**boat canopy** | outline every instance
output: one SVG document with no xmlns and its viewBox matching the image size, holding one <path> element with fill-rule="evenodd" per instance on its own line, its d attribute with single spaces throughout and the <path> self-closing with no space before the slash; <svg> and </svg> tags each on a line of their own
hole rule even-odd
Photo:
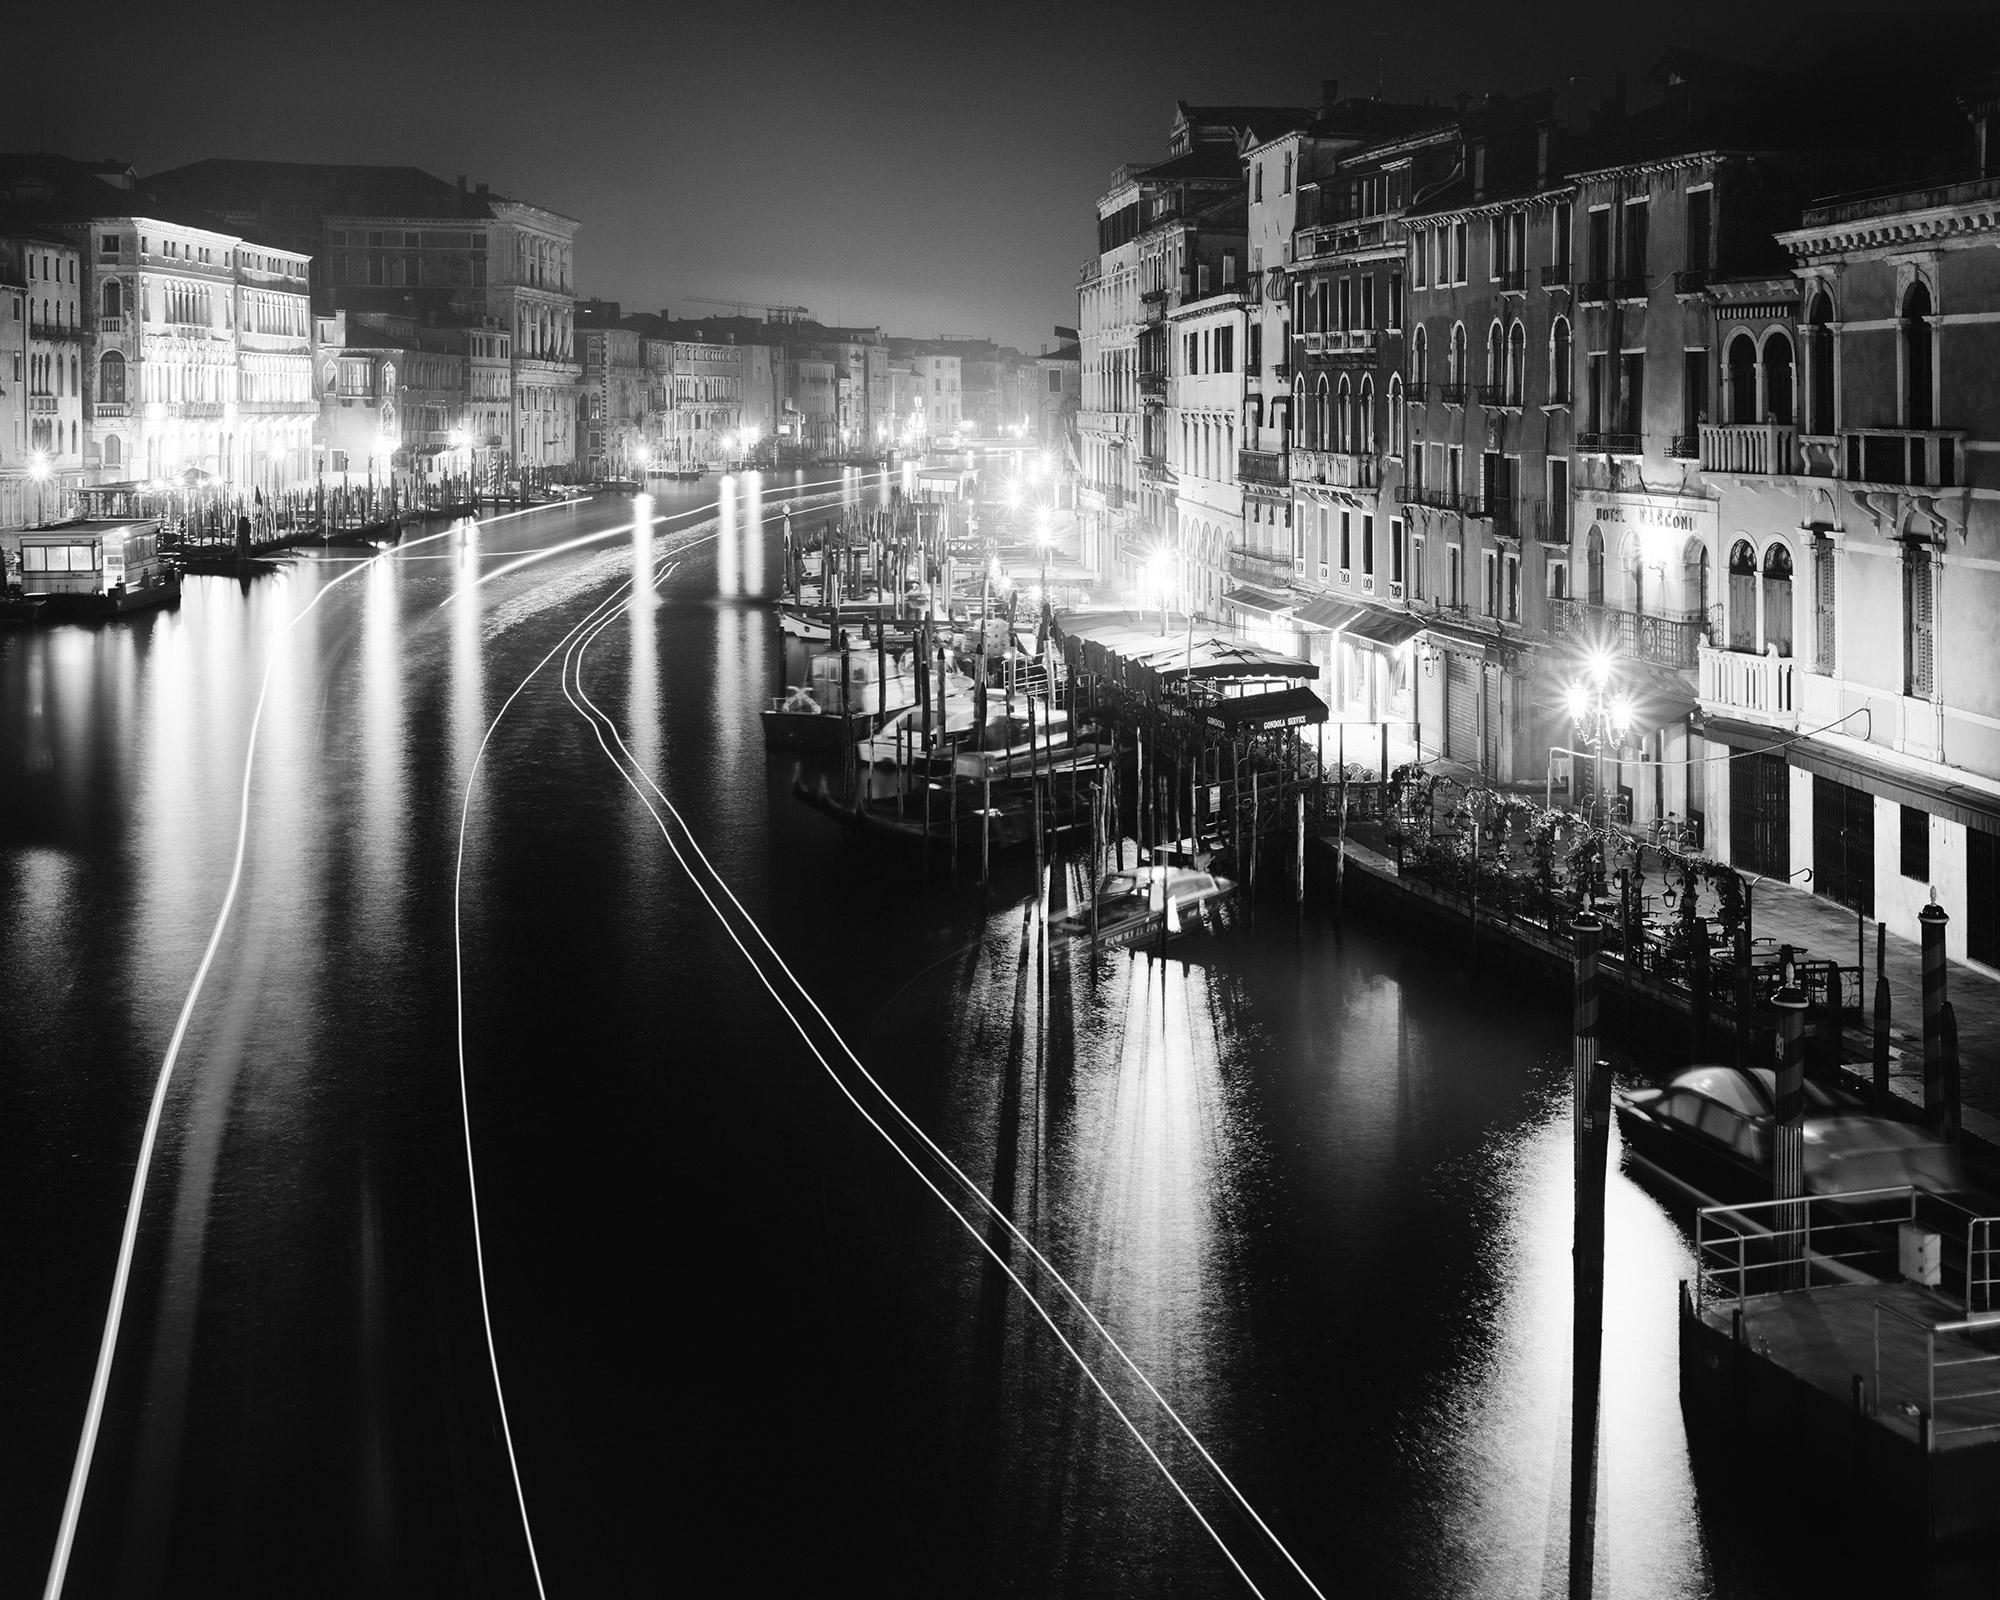
<svg viewBox="0 0 2000 1600">
<path fill-rule="evenodd" d="M 1302 685 L 1294 686 L 1258 694 L 1219 699 L 1204 709 L 1204 718 L 1210 726 L 1228 732 L 1256 729 L 1305 726 L 1326 722 L 1329 713 L 1326 705 L 1314 691 Z"/>
<path fill-rule="evenodd" d="M 1074 665 L 1079 658 L 1085 668 L 1137 687 L 1138 683 L 1214 682 L 1231 679 L 1296 680 L 1318 678 L 1320 670 L 1316 663 L 1270 650 L 1182 615 L 1168 615 L 1162 632 L 1159 612 L 1123 610 L 1103 612 L 1058 611 L 1052 621 L 1053 634 Z"/>
</svg>

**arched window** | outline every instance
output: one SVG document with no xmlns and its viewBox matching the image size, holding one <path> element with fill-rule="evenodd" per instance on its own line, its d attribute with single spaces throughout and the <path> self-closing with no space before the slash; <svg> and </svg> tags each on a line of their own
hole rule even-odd
<svg viewBox="0 0 2000 1600">
<path fill-rule="evenodd" d="M 1831 328 L 1832 308 L 1829 297 L 1823 292 L 1815 293 L 1808 315 L 1806 338 L 1806 351 L 1809 397 L 1807 412 L 1807 431 L 1817 435 L 1829 435 L 1834 432 L 1835 390 L 1834 345 Z"/>
<path fill-rule="evenodd" d="M 1462 322 L 1453 326 L 1450 337 L 1448 360 L 1447 382 L 1456 385 L 1466 383 L 1466 333 Z"/>
<path fill-rule="evenodd" d="M 1757 619 L 1757 566 L 1754 548 L 1747 540 L 1738 540 L 1732 545 L 1728 574 L 1728 647 L 1733 650 L 1752 651 L 1756 649 Z"/>
<path fill-rule="evenodd" d="M 1314 412 L 1314 429 L 1311 448 L 1324 451 L 1332 448 L 1328 442 L 1332 427 L 1330 390 L 1325 375 L 1321 374 L 1317 383 Z"/>
<path fill-rule="evenodd" d="M 1594 606 L 1602 606 L 1604 602 L 1604 541 L 1599 527 L 1593 524 L 1588 533 L 1586 541 L 1586 602 Z"/>
<path fill-rule="evenodd" d="M 116 467 L 122 465 L 122 441 L 116 434 L 105 437 L 103 452 L 103 464 L 107 467 Z"/>
<path fill-rule="evenodd" d="M 1766 649 L 1775 649 L 1778 655 L 1788 657 L 1792 654 L 1792 587 L 1793 561 L 1788 547 L 1781 542 L 1775 542 L 1767 550 L 1763 570 L 1763 622 L 1762 643 Z"/>
<path fill-rule="evenodd" d="M 1507 339 L 1507 354 L 1505 380 L 1507 402 L 1512 405 L 1522 405 L 1524 400 L 1525 327 L 1518 319 L 1510 327 Z"/>
<path fill-rule="evenodd" d="M 1496 320 L 1490 326 L 1486 343 L 1484 383 L 1496 391 L 1503 384 L 1504 358 L 1504 334 L 1500 321 Z"/>
<path fill-rule="evenodd" d="M 112 404 L 123 404 L 126 398 L 126 364 L 121 354 L 112 350 L 104 354 L 100 361 L 97 396 L 99 403 Z"/>
<path fill-rule="evenodd" d="M 1405 414 L 1403 384 L 1400 374 L 1392 374 L 1389 381 L 1388 400 L 1389 452 L 1399 457 L 1404 454 L 1407 418 Z"/>
<path fill-rule="evenodd" d="M 1305 448 L 1309 433 L 1309 411 L 1302 378 L 1294 380 L 1290 423 L 1293 445 L 1298 448 Z"/>
<path fill-rule="evenodd" d="M 1764 420 L 1775 424 L 1790 425 L 1794 419 L 1794 366 L 1791 339 L 1782 331 L 1773 331 L 1766 340 L 1763 351 L 1764 385 Z"/>
<path fill-rule="evenodd" d="M 1915 429 L 1934 427 L 1934 409 L 1932 401 L 1934 370 L 1934 336 L 1929 321 L 1933 309 L 1929 290 L 1921 281 L 1912 285 L 1904 301 L 1902 327 L 1905 355 L 1905 426 Z"/>
<path fill-rule="evenodd" d="M 1411 353 L 1411 381 L 1419 395 L 1423 394 L 1428 385 L 1427 334 L 1424 326 L 1420 325 L 1414 330 Z"/>
<path fill-rule="evenodd" d="M 1705 542 L 1692 539 L 1684 549 L 1683 566 L 1683 584 L 1684 598 L 1697 625 L 1706 628 L 1709 622 L 1712 583 L 1711 558 Z"/>
<path fill-rule="evenodd" d="M 1754 343 L 1747 333 L 1739 333 L 1729 343 L 1727 360 L 1730 407 L 1728 422 L 1741 425 L 1757 421 L 1757 363 Z"/>
<path fill-rule="evenodd" d="M 1343 453 L 1350 453 L 1354 451 L 1353 399 L 1349 376 L 1343 372 L 1339 379 L 1337 393 L 1335 443 L 1334 448 Z"/>
<path fill-rule="evenodd" d="M 1363 453 L 1373 454 L 1377 447 L 1377 437 L 1374 413 L 1374 393 L 1372 375 L 1364 375 L 1361 383 L 1356 415 L 1356 448 Z"/>
</svg>

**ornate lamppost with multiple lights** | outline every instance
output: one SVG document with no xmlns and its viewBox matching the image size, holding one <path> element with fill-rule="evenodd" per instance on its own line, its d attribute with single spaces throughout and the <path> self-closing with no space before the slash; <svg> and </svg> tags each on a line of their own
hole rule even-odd
<svg viewBox="0 0 2000 1600">
<path fill-rule="evenodd" d="M 1584 675 L 1570 684 L 1565 695 L 1567 709 L 1580 739 L 1592 749 L 1594 786 L 1599 827 L 1608 829 L 1614 819 L 1605 785 L 1606 749 L 1617 750 L 1632 724 L 1631 701 L 1613 684 L 1612 661 L 1607 651 L 1594 650 L 1587 659 Z"/>
</svg>

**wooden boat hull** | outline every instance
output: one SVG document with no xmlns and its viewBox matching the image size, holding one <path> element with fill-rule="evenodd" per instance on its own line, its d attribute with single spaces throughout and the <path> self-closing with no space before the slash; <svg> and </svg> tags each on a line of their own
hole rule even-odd
<svg viewBox="0 0 2000 1600">
<path fill-rule="evenodd" d="M 857 742 L 870 736 L 878 720 L 874 712 L 856 712 L 843 719 L 838 713 L 816 712 L 791 712 L 767 708 L 761 712 L 767 749 L 811 752 L 838 756 L 845 742 Z"/>
</svg>

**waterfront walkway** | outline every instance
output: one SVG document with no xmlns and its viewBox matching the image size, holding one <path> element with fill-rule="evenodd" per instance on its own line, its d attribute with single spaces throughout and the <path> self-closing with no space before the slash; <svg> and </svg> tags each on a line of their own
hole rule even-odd
<svg viewBox="0 0 2000 1600">
<path fill-rule="evenodd" d="M 1862 967 L 1862 1023 L 1844 1029 L 1844 1060 L 1867 1077 L 1872 1059 L 1871 1031 L 1875 988 L 1875 925 L 1867 922 L 1864 950 L 1854 911 L 1793 884 L 1755 879 L 1751 906 L 1754 934 L 1809 956 Z M 2000 979 L 1958 961 L 1948 961 L 1946 993 L 1958 1022 L 1962 1120 L 1965 1130 L 2000 1152 Z M 1891 994 L 1891 1089 L 1901 1098 L 1921 1106 L 1923 1094 L 1921 945 L 1892 931 L 1884 936 L 1884 968 Z M 1394 862 L 1350 837 L 1348 854 L 1381 875 L 1396 877 Z M 1658 896 L 1667 886 L 1651 861 L 1640 885 L 1642 893 Z M 1480 781 L 1469 768 L 1433 760 L 1432 769 L 1469 783 Z M 1331 849 L 1337 842 L 1330 835 L 1322 841 Z"/>
</svg>

